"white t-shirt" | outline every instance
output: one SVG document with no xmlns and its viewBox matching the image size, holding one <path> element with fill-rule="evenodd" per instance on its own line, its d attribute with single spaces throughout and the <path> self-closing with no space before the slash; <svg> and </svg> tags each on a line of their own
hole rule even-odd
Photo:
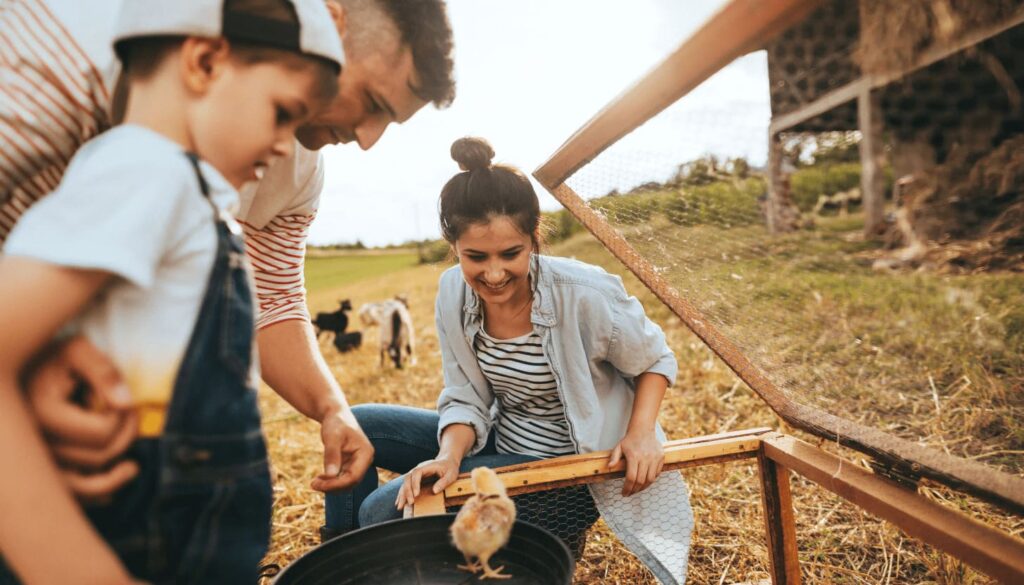
<svg viewBox="0 0 1024 585">
<path fill-rule="evenodd" d="M 4 61 L 0 89 L 0 141 L 10 146 L 0 157 L 0 246 L 25 211 L 56 188 L 67 164 L 81 144 L 107 128 L 109 104 L 120 66 L 110 43 L 123 0 L 0 0 L 0 61 Z M 258 328 L 289 319 L 308 320 L 303 277 L 303 263 L 306 237 L 315 215 L 323 182 L 323 157 L 296 144 L 295 155 L 271 165 L 259 187 L 254 182 L 242 190 L 239 217 L 245 231 L 247 251 L 254 266 L 259 311 Z"/>
<path fill-rule="evenodd" d="M 303 273 L 305 251 L 309 228 L 315 218 L 324 181 L 323 157 L 319 152 L 307 150 L 296 141 L 293 156 L 272 163 L 260 183 L 248 183 L 240 191 L 241 206 L 239 218 L 245 232 L 246 247 L 254 268 L 259 309 L 258 329 L 281 321 L 295 319 L 308 320 Z"/>
<path fill-rule="evenodd" d="M 194 169 L 180 145 L 144 127 L 128 125 L 115 128 L 84 145 L 73 158 L 57 190 L 29 209 L 11 232 L 4 253 L 68 267 L 105 270 L 116 276 L 73 325 L 116 362 L 138 405 L 165 405 L 169 400 L 182 359 L 192 333 L 207 286 L 217 246 L 213 208 L 201 192 Z M 238 209 L 237 191 L 209 164 L 200 163 L 215 206 L 230 213 Z"/>
</svg>

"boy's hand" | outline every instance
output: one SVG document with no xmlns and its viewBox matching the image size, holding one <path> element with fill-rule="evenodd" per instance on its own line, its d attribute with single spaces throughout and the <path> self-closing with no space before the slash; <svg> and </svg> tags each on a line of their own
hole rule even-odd
<svg viewBox="0 0 1024 585">
<path fill-rule="evenodd" d="M 133 461 L 115 461 L 124 453 L 135 437 L 137 426 L 136 415 L 130 408 L 130 395 L 118 372 L 108 357 L 83 338 L 75 337 L 41 358 L 25 379 L 28 400 L 39 425 L 48 440 L 54 455 L 70 488 L 80 500 L 86 503 L 102 501 L 137 475 L 139 466 Z M 99 403 L 100 409 L 85 406 L 76 400 L 76 395 L 83 386 L 88 395 L 84 403 Z"/>
<path fill-rule="evenodd" d="M 321 422 L 321 436 L 324 447 L 324 471 L 312 481 L 311 488 L 324 492 L 353 488 L 362 478 L 373 460 L 374 448 L 362 430 L 351 416 L 346 419 L 339 410 L 326 415 Z"/>
</svg>

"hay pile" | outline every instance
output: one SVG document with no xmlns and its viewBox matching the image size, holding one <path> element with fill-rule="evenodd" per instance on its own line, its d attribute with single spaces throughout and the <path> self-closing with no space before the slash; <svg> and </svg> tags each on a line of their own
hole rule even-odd
<svg viewBox="0 0 1024 585">
<path fill-rule="evenodd" d="M 1022 8 L 1017 0 L 860 0 L 861 38 L 854 58 L 865 73 L 881 73 L 901 70 L 913 64 L 921 54 L 928 50 L 954 42 L 970 31 L 999 22 Z"/>
<path fill-rule="evenodd" d="M 925 265 L 957 271 L 996 270 L 1024 271 L 1024 135 L 1018 135 L 1003 142 L 999 147 L 979 158 L 971 155 L 966 149 L 953 151 L 947 161 L 930 172 L 921 174 L 906 184 L 900 214 L 906 221 L 898 222 L 888 235 L 889 245 L 913 248 L 913 253 L 903 253 L 904 264 Z"/>
<path fill-rule="evenodd" d="M 807 584 L 930 583 L 947 585 L 992 583 L 962 564 L 912 540 L 829 493 L 795 477 L 793 487 L 803 580 Z M 312 311 L 332 306 L 337 298 L 351 297 L 354 305 L 389 297 L 399 291 L 408 292 L 417 334 L 418 364 L 403 371 L 381 370 L 373 341 L 352 353 L 338 354 L 325 338 L 320 347 L 352 403 L 387 402 L 432 408 L 441 385 L 440 362 L 432 312 L 439 268 L 427 266 L 407 270 L 394 275 L 311 295 Z M 693 537 L 688 583 L 717 585 L 768 580 L 768 564 L 756 466 L 745 462 L 686 471 L 697 523 Z M 671 439 L 762 426 L 781 426 L 775 416 L 719 361 L 632 277 L 626 276 L 627 288 L 638 295 L 664 329 L 681 365 L 678 383 L 667 394 L 660 419 Z M 265 388 L 260 392 L 266 431 L 276 478 L 272 544 L 266 562 L 286 565 L 317 544 L 317 529 L 322 522 L 323 498 L 307 486 L 321 465 L 317 425 L 296 414 L 285 402 Z M 657 582 L 600 522 L 589 536 L 583 559 L 578 564 L 574 582 L 588 584 L 652 584 Z M 1024 523 L 942 490 L 927 493 L 1018 533 L 1024 530 Z M 619 274 L 623 270 L 602 250 L 602 264 Z M 363 337 L 372 341 L 375 331 L 367 330 Z"/>
</svg>

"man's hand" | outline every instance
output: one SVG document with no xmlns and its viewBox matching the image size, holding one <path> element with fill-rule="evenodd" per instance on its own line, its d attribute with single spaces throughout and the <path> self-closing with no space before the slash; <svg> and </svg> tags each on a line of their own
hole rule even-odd
<svg viewBox="0 0 1024 585">
<path fill-rule="evenodd" d="M 373 460 L 374 450 L 369 440 L 352 417 L 346 417 L 338 410 L 327 415 L 321 422 L 321 436 L 324 447 L 324 471 L 310 483 L 313 489 L 324 492 L 347 489 L 355 486 L 362 478 Z"/>
<path fill-rule="evenodd" d="M 102 502 L 138 474 L 138 466 L 133 460 L 116 461 L 136 437 L 137 416 L 131 409 L 131 396 L 110 359 L 82 337 L 76 337 L 40 359 L 25 380 L 28 400 L 39 425 L 47 439 L 69 487 L 82 503 Z M 76 394 L 83 385 L 86 391 L 84 402 L 96 407 L 85 406 L 76 401 Z"/>
</svg>

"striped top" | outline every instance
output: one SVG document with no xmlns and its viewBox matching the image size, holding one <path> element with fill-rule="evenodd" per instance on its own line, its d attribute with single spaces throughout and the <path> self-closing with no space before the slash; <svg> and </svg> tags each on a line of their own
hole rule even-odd
<svg viewBox="0 0 1024 585">
<path fill-rule="evenodd" d="M 30 206 L 56 189 L 72 156 L 83 144 L 108 128 L 112 89 L 120 67 L 109 43 L 121 1 L 86 2 L 81 0 L 0 0 L 0 145 L 0 248 L 15 224 Z M 242 206 L 238 219 L 245 233 L 247 250 L 253 265 L 259 310 L 258 329 L 284 320 L 308 320 L 303 274 L 306 239 L 318 205 L 323 182 L 323 164 L 319 154 L 296 146 L 295 155 L 272 165 L 259 185 L 249 185 L 240 190 Z"/>
<path fill-rule="evenodd" d="M 496 445 L 498 452 L 527 454 L 545 458 L 575 453 L 564 409 L 549 362 L 544 354 L 539 336 L 534 332 L 512 339 L 501 340 L 490 337 L 482 328 L 476 338 L 475 349 L 478 362 L 498 401 L 498 416 L 496 426 Z"/>
</svg>

